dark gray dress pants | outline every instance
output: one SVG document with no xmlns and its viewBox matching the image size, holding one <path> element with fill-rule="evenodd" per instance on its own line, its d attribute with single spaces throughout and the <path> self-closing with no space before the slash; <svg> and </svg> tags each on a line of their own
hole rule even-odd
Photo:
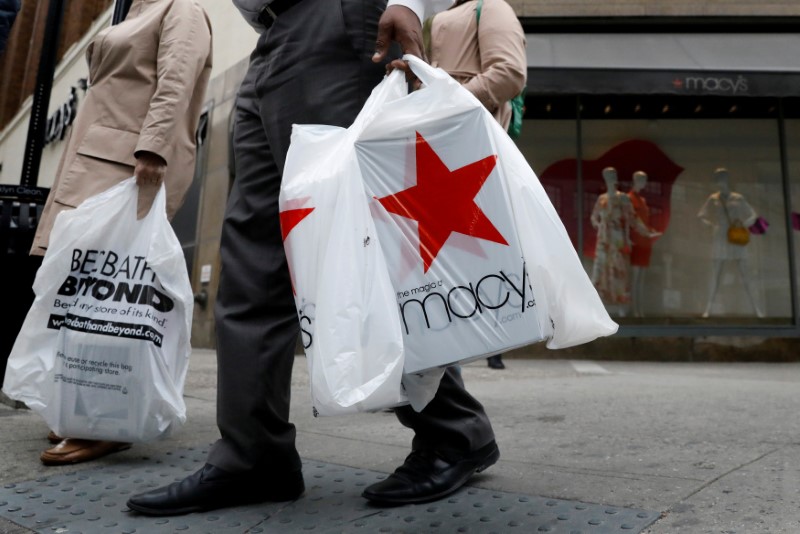
<svg viewBox="0 0 800 534">
<path fill-rule="evenodd" d="M 295 447 L 295 427 L 288 421 L 291 375 L 299 327 L 280 230 L 278 205 L 281 177 L 293 124 L 314 123 L 349 127 L 373 88 L 380 82 L 386 69 L 371 62 L 378 21 L 386 1 L 354 0 L 303 0 L 283 14 L 259 40 L 237 98 L 233 143 L 236 175 L 228 201 L 221 241 L 221 275 L 216 307 L 218 367 L 218 425 L 222 438 L 213 446 L 208 459 L 211 464 L 232 472 L 256 469 L 277 473 L 300 470 L 301 462 Z M 395 410 L 400 422 L 416 432 L 412 447 L 469 453 L 495 439 L 483 406 L 466 391 L 456 368 L 446 371 L 435 399 L 419 414 L 408 406 Z"/>
</svg>

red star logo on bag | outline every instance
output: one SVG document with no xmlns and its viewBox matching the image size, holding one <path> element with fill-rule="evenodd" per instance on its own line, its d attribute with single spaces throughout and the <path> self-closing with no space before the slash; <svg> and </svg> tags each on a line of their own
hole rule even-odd
<svg viewBox="0 0 800 534">
<path fill-rule="evenodd" d="M 301 208 L 285 210 L 279 213 L 282 236 L 283 241 L 285 241 L 288 235 L 294 228 L 298 224 L 316 208 Z M 301 204 L 306 202 L 308 199 L 302 199 Z"/>
<path fill-rule="evenodd" d="M 449 237 L 455 233 L 491 241 L 504 245 L 509 245 L 474 200 L 495 167 L 497 156 L 492 155 L 452 171 L 442 161 L 425 139 L 417 131 L 416 136 L 416 167 L 417 183 L 403 191 L 377 199 L 387 211 L 418 222 L 419 250 L 426 273 Z"/>
<path fill-rule="evenodd" d="M 288 235 L 298 224 L 312 212 L 316 208 L 301 208 L 288 209 L 280 212 L 279 214 L 282 237 L 282 240 L 285 242 Z M 296 205 L 301 206 L 309 200 L 309 196 L 301 199 L 287 201 L 286 205 Z M 294 278 L 290 268 L 290 275 L 293 293 L 296 294 L 294 286 Z"/>
</svg>

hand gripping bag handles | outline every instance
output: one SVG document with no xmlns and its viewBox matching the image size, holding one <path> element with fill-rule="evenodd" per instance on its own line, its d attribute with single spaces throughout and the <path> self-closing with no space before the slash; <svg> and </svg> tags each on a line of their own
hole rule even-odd
<svg viewBox="0 0 800 534">
<path fill-rule="evenodd" d="M 411 55 L 406 58 L 424 88 L 385 105 L 357 136 L 356 151 L 368 195 L 373 198 L 372 211 L 395 291 L 404 334 L 406 373 L 478 358 L 544 340 L 549 348 L 564 348 L 612 334 L 617 330 L 583 268 L 562 223 L 532 169 L 509 136 L 478 100 L 446 73 Z"/>
<path fill-rule="evenodd" d="M 58 214 L 50 244 L 34 282 L 35 298 L 9 357 L 3 389 L 9 397 L 23 402 L 42 416 L 53 431 L 62 436 L 130 442 L 147 441 L 163 437 L 186 420 L 182 395 L 189 356 L 193 298 L 182 249 L 166 217 L 164 186 L 159 192 L 147 217 L 136 219 L 138 187 L 132 177 L 83 202 L 78 208 Z"/>
<path fill-rule="evenodd" d="M 403 383 L 404 347 L 399 318 L 385 260 L 370 213 L 353 145 L 359 131 L 388 102 L 401 98 L 408 92 L 402 73 L 398 71 L 385 78 L 375 89 L 352 126 L 348 128 L 320 125 L 294 125 L 280 192 L 280 220 L 309 372 L 314 414 L 326 416 L 377 410 L 409 402 Z M 441 372 L 425 381 L 429 387 L 414 399 L 413 405 L 419 410 L 433 396 Z"/>
</svg>

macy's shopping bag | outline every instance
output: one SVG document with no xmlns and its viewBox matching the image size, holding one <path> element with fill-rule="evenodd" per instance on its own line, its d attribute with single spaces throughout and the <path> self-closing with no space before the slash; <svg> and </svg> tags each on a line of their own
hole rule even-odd
<svg viewBox="0 0 800 534">
<path fill-rule="evenodd" d="M 419 411 L 434 396 L 442 370 L 413 376 L 404 376 L 404 347 L 399 315 L 385 257 L 380 245 L 359 171 L 354 142 L 359 131 L 383 105 L 408 94 L 399 70 L 376 87 L 351 128 L 320 125 L 294 125 L 280 191 L 280 218 L 285 250 L 288 259 L 310 378 L 310 386 L 315 415 L 336 415 L 376 410 L 409 403 Z"/>
<path fill-rule="evenodd" d="M 355 142 L 359 167 L 394 290 L 404 338 L 406 373 L 472 360 L 544 340 L 549 348 L 571 347 L 617 331 L 583 268 L 562 223 L 532 169 L 509 136 L 479 101 L 445 72 L 407 54 L 406 59 L 424 87 L 382 106 L 360 130 Z"/>
<path fill-rule="evenodd" d="M 83 202 L 78 208 L 58 214 L 47 251 L 34 283 L 35 298 L 9 357 L 2 391 L 41 414 L 51 429 L 61 436 L 129 442 L 146 441 L 162 437 L 186 420 L 182 394 L 190 351 L 190 333 L 193 305 L 192 293 L 182 249 L 166 217 L 164 186 L 159 192 L 147 217 L 136 220 L 138 185 L 131 178 Z"/>
</svg>

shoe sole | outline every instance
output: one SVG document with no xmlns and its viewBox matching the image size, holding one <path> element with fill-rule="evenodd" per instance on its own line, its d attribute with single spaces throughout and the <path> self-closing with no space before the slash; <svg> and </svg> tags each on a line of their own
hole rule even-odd
<svg viewBox="0 0 800 534">
<path fill-rule="evenodd" d="M 476 473 L 479 473 L 487 469 L 493 465 L 499 460 L 500 456 L 499 448 L 495 447 L 489 455 L 485 458 L 480 467 L 476 468 Z"/>
<path fill-rule="evenodd" d="M 374 503 L 379 504 L 401 505 L 404 504 L 421 504 L 441 499 L 455 492 L 465 485 L 465 484 L 473 475 L 484 471 L 496 463 L 499 459 L 500 455 L 499 448 L 495 447 L 481 462 L 480 465 L 475 468 L 474 472 L 468 474 L 456 484 L 449 488 L 439 493 L 422 498 L 398 499 L 388 499 L 376 497 L 370 497 L 364 492 L 361 496 Z"/>
<path fill-rule="evenodd" d="M 200 512 L 211 511 L 215 509 L 214 507 L 205 507 L 197 506 L 184 508 L 164 510 L 139 506 L 129 502 L 125 505 L 132 510 L 148 516 L 158 517 L 177 516 Z"/>
</svg>

